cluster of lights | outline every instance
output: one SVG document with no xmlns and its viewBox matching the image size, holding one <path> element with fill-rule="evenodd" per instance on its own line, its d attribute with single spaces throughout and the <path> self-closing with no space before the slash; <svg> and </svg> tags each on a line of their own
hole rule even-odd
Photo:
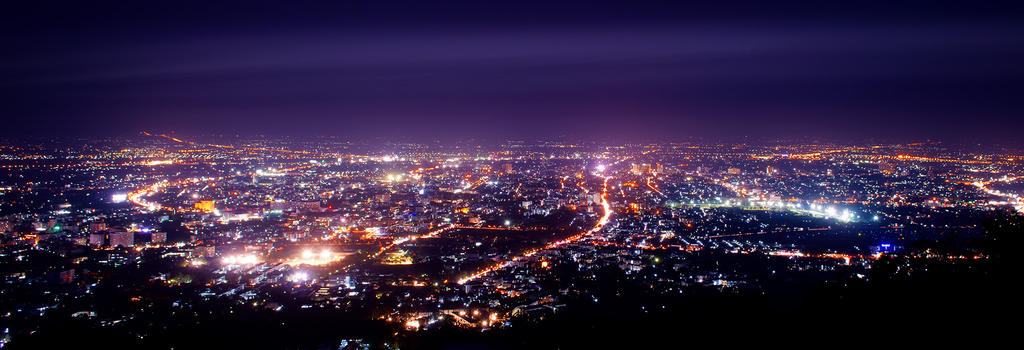
<svg viewBox="0 0 1024 350">
<path fill-rule="evenodd" d="M 123 193 L 119 193 L 117 194 L 113 194 L 111 197 L 111 201 L 114 203 L 122 203 L 128 200 L 128 194 Z"/>
<path fill-rule="evenodd" d="M 541 249 L 537 249 L 528 251 L 522 255 L 497 263 L 458 280 L 457 283 L 461 285 L 484 276 L 492 272 L 503 269 L 518 261 L 528 258 L 544 250 L 548 250 L 556 248 L 560 246 L 578 241 L 599 231 L 609 222 L 612 211 L 607 200 L 607 185 L 611 177 L 605 177 L 601 197 L 601 204 L 603 208 L 604 214 L 595 226 L 588 231 L 566 238 L 562 240 L 550 243 Z"/>
<path fill-rule="evenodd" d="M 842 222 L 849 222 L 853 221 L 855 217 L 854 214 L 847 209 L 843 209 L 841 212 L 834 207 L 823 208 L 825 207 L 816 204 L 812 204 L 809 211 L 813 214 L 823 216 L 827 218 L 834 218 Z"/>
<path fill-rule="evenodd" d="M 277 171 L 272 168 L 268 168 L 268 171 L 264 171 L 261 169 L 257 169 L 255 173 L 259 176 L 278 177 L 287 175 L 286 173 Z"/>
<path fill-rule="evenodd" d="M 750 201 L 750 205 L 771 208 L 787 209 L 798 212 L 802 212 L 817 216 L 828 218 L 834 218 L 842 222 L 853 222 L 857 217 L 854 213 L 847 209 L 841 211 L 834 207 L 827 207 L 817 204 L 812 204 L 806 208 L 800 203 L 785 203 L 781 201 Z M 876 216 L 874 220 L 878 221 Z"/>
<path fill-rule="evenodd" d="M 226 256 L 221 259 L 222 264 L 227 265 L 253 265 L 259 263 L 259 258 L 254 255 L 245 254 L 241 255 L 234 255 Z"/>
<path fill-rule="evenodd" d="M 977 188 L 990 195 L 1008 198 L 1011 201 L 1005 202 L 990 202 L 990 204 L 1009 204 L 1013 205 L 1014 209 L 1021 213 L 1024 213 L 1024 196 L 1020 196 L 1012 193 L 1007 193 L 989 188 L 988 185 L 994 181 L 977 181 L 972 184 L 977 187 Z M 1004 176 L 1004 177 L 995 181 L 1008 183 L 1015 181 L 1020 178 L 1016 177 L 1010 177 Z"/>
<path fill-rule="evenodd" d="M 310 277 L 308 273 L 303 271 L 297 271 L 288 276 L 288 281 L 291 282 L 296 283 L 300 283 L 308 281 Z"/>
<path fill-rule="evenodd" d="M 409 241 L 413 241 L 419 239 L 424 239 L 436 237 L 436 236 L 445 231 L 455 228 L 457 226 L 454 224 L 450 224 L 429 232 L 422 235 L 409 237 L 404 237 L 396 239 L 390 244 L 384 246 L 376 253 L 372 256 L 376 257 L 380 255 L 394 247 L 405 243 Z"/>
<path fill-rule="evenodd" d="M 404 327 L 409 330 L 413 331 L 417 331 L 438 322 L 446 319 L 450 319 L 456 324 L 460 326 L 471 327 L 492 327 L 501 323 L 501 316 L 497 313 L 488 313 L 473 309 L 471 313 L 465 310 L 456 311 L 442 311 L 443 315 L 440 315 L 434 318 L 425 318 L 415 314 L 412 318 L 404 318 Z M 390 317 L 386 320 L 393 321 Z"/>
<path fill-rule="evenodd" d="M 173 164 L 173 160 L 151 160 L 153 161 L 146 162 L 145 165 L 150 166 L 162 165 L 166 165 Z"/>
<path fill-rule="evenodd" d="M 183 185 L 197 183 L 222 180 L 224 177 L 204 177 L 189 178 L 173 182 L 165 180 L 155 183 L 151 185 L 126 194 L 124 198 L 131 203 L 144 208 L 149 211 L 157 211 L 163 207 L 159 203 L 149 202 L 144 197 L 150 196 L 159 192 L 165 188 L 171 186 Z M 122 199 L 121 194 L 116 194 L 112 197 L 112 201 L 117 202 Z"/>
<path fill-rule="evenodd" d="M 299 256 L 285 261 L 285 264 L 294 266 L 303 265 L 325 265 L 339 260 L 343 257 L 341 254 L 333 252 L 327 249 L 322 250 L 318 252 L 308 249 L 302 251 Z"/>
</svg>

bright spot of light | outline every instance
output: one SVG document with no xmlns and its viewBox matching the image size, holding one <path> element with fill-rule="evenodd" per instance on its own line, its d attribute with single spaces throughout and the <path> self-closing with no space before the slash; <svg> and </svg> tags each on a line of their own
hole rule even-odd
<svg viewBox="0 0 1024 350">
<path fill-rule="evenodd" d="M 291 282 L 303 282 L 307 280 L 308 280 L 309 276 L 307 272 L 300 271 L 294 273 L 289 276 L 288 280 Z"/>
<path fill-rule="evenodd" d="M 222 258 L 221 262 L 225 265 L 251 265 L 256 264 L 260 261 L 256 256 L 252 255 L 230 255 Z"/>
<path fill-rule="evenodd" d="M 325 248 L 316 253 L 310 249 L 304 249 L 301 253 L 289 258 L 282 260 L 284 264 L 292 266 L 309 265 L 327 265 L 343 259 L 343 255 Z"/>
<path fill-rule="evenodd" d="M 126 201 L 127 201 L 127 194 L 121 193 L 116 194 L 112 195 L 111 200 L 114 203 L 122 203 Z"/>
</svg>

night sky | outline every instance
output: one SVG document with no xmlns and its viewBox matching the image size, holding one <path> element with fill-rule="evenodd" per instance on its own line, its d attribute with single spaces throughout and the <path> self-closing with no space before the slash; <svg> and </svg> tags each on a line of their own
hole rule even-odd
<svg viewBox="0 0 1024 350">
<path fill-rule="evenodd" d="M 698 137 L 714 140 L 750 138 L 818 138 L 841 141 L 882 140 L 1020 141 L 1024 128 L 1024 13 L 1011 2 L 890 1 L 874 4 L 739 1 L 693 6 L 682 1 L 654 4 L 554 1 L 500 5 L 492 1 L 445 2 L 428 6 L 419 1 L 340 2 L 331 6 L 301 1 L 262 2 L 188 1 L 104 3 L 77 1 L 71 4 L 39 3 L 30 8 L 8 2 L 0 12 L 0 91 L 1 135 L 117 136 L 145 130 L 192 135 L 221 133 L 423 140 L 476 138 L 488 140 L 558 138 L 640 142 Z"/>
</svg>

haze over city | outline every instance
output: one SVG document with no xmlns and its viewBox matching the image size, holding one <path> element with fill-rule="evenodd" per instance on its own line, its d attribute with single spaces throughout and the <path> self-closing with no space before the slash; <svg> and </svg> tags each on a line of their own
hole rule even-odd
<svg viewBox="0 0 1024 350">
<path fill-rule="evenodd" d="M 725 2 L 721 5 L 677 3 L 623 5 L 612 2 L 583 2 L 482 4 L 471 0 L 430 4 L 401 1 L 280 4 L 269 0 L 240 3 L 190 2 L 171 4 L 15 4 L 3 16 L 2 112 L 10 121 L 2 132 L 5 136 L 66 134 L 115 136 L 156 129 L 194 135 L 229 134 L 290 136 L 397 137 L 420 140 L 474 137 L 495 141 L 569 136 L 619 142 L 700 137 L 731 139 L 809 137 L 847 141 L 868 138 L 908 142 L 922 139 L 1018 141 L 1024 73 L 1021 68 L 1024 29 L 1017 12 L 997 3 L 900 1 L 871 4 Z"/>
</svg>

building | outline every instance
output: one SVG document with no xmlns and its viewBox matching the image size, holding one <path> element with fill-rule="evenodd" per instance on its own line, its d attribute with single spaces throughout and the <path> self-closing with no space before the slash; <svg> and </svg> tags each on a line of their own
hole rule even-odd
<svg viewBox="0 0 1024 350">
<path fill-rule="evenodd" d="M 97 247 L 105 245 L 106 235 L 102 233 L 90 233 L 88 241 L 89 245 L 95 246 Z"/>
<path fill-rule="evenodd" d="M 215 208 L 215 204 L 214 201 L 210 200 L 203 200 L 205 201 L 201 201 L 194 204 L 195 209 L 200 210 L 206 212 L 213 212 Z"/>
<path fill-rule="evenodd" d="M 115 232 L 109 234 L 110 244 L 111 247 L 132 247 L 134 243 L 134 234 L 130 232 Z"/>
<path fill-rule="evenodd" d="M 638 164 L 634 163 L 630 165 L 632 166 L 630 171 L 635 175 L 642 175 L 646 174 L 651 173 L 652 169 L 652 168 L 651 164 L 646 163 Z"/>
<path fill-rule="evenodd" d="M 106 231 L 108 228 L 105 222 L 93 222 L 89 224 L 89 230 L 92 232 L 97 232 Z"/>
<path fill-rule="evenodd" d="M 166 232 L 153 232 L 151 235 L 151 244 L 157 245 L 162 244 L 166 242 L 167 235 Z"/>
<path fill-rule="evenodd" d="M 292 208 L 296 211 L 301 212 L 306 211 L 310 211 L 317 212 L 321 211 L 321 205 L 319 201 L 296 201 L 290 203 Z"/>
<path fill-rule="evenodd" d="M 192 257 L 207 257 L 215 255 L 215 246 L 198 246 L 193 248 L 192 253 Z"/>
<path fill-rule="evenodd" d="M 75 269 L 68 269 L 70 270 L 65 270 L 60 272 L 59 275 L 59 283 L 62 284 L 70 284 L 74 281 L 75 273 Z"/>
</svg>

